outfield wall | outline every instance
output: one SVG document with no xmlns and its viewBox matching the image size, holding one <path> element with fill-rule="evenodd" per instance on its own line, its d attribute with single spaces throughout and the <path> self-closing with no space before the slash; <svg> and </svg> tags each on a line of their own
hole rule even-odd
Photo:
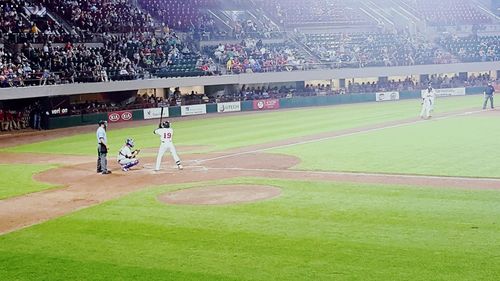
<svg viewBox="0 0 500 281">
<path fill-rule="evenodd" d="M 160 108 L 153 108 L 134 110 L 127 110 L 105 113 L 100 113 L 70 116 L 54 117 L 49 117 L 48 128 L 50 129 L 70 127 L 84 125 L 97 124 L 99 120 L 107 120 L 111 123 L 155 119 L 160 118 L 160 114 L 165 118 L 210 114 L 215 113 L 223 114 L 227 112 L 276 110 L 282 108 L 295 108 L 317 106 L 322 106 L 359 103 L 379 101 L 377 102 L 395 101 L 405 99 L 414 99 L 421 98 L 421 90 L 416 91 L 387 92 L 375 93 L 353 94 L 326 96 L 296 97 L 279 99 L 253 100 L 249 101 L 221 103 L 217 104 L 207 104 L 183 106 L 176 106 L 165 108 L 162 113 Z M 453 96 L 482 94 L 485 87 L 472 87 L 470 88 L 439 89 L 441 96 Z"/>
</svg>

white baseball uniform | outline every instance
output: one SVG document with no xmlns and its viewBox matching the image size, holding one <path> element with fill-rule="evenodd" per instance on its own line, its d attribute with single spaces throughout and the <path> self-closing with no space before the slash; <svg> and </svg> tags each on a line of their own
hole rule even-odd
<svg viewBox="0 0 500 281">
<path fill-rule="evenodd" d="M 157 157 L 155 169 L 157 172 L 160 168 L 161 162 L 163 156 L 165 152 L 170 151 L 172 155 L 174 160 L 179 168 L 181 169 L 181 164 L 180 159 L 177 153 L 174 145 L 172 140 L 173 138 L 173 129 L 171 128 L 159 128 L 154 131 L 154 133 L 160 136 L 161 145 L 160 145 Z"/>
<path fill-rule="evenodd" d="M 132 152 L 129 146 L 128 145 L 124 145 L 120 150 L 117 159 L 120 165 L 125 165 L 136 161 L 135 157 L 134 159 L 132 153 Z"/>
<path fill-rule="evenodd" d="M 117 158 L 118 162 L 122 167 L 122 171 L 127 171 L 131 168 L 139 164 L 139 160 L 138 159 L 134 157 L 134 155 L 131 150 L 130 146 L 126 145 L 124 145 L 119 151 L 119 153 Z"/>
<path fill-rule="evenodd" d="M 434 89 L 431 88 L 430 90 L 428 89 L 423 91 L 422 94 L 423 103 L 422 104 L 422 109 L 420 115 L 421 117 L 425 117 L 427 118 L 431 117 L 431 111 L 433 111 L 434 107 L 436 93 Z"/>
</svg>

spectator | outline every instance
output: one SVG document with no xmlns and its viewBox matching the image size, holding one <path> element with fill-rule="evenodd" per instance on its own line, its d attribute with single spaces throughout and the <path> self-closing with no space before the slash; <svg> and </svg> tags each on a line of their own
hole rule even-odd
<svg viewBox="0 0 500 281">
<path fill-rule="evenodd" d="M 36 103 L 34 107 L 32 112 L 33 118 L 33 129 L 38 130 L 42 130 L 41 125 L 42 111 L 41 107 L 39 103 Z"/>
<path fill-rule="evenodd" d="M 46 85 L 48 80 L 50 76 L 50 73 L 48 69 L 45 69 L 42 74 L 41 78 L 40 79 L 40 83 L 41 87 L 42 85 Z"/>
<path fill-rule="evenodd" d="M 10 123 L 9 123 L 7 118 L 6 113 L 5 114 L 1 108 L 0 111 L 0 130 L 3 131 L 7 131 L 11 130 Z"/>
</svg>

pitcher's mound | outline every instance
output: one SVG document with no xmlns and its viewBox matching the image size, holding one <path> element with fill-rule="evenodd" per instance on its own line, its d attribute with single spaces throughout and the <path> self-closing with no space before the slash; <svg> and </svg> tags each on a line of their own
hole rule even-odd
<svg viewBox="0 0 500 281">
<path fill-rule="evenodd" d="M 212 186 L 197 188 L 191 188 L 167 193 L 159 195 L 158 199 L 162 202 L 170 204 L 191 205 L 215 205 L 232 204 L 258 201 L 276 197 L 281 194 L 281 189 L 270 186 L 248 185 L 224 185 L 220 186 Z"/>
</svg>

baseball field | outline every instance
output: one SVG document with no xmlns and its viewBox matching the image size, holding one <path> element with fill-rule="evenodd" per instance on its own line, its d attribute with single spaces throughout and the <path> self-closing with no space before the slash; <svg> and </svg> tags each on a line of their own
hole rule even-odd
<svg viewBox="0 0 500 281">
<path fill-rule="evenodd" d="M 0 221 L 0 280 L 381 280 L 500 280 L 500 167 L 497 160 L 500 150 L 500 111 L 481 109 L 482 95 L 438 99 L 433 119 L 427 120 L 418 119 L 420 102 L 415 100 L 320 107 L 260 112 L 246 112 L 208 115 L 203 117 L 171 119 L 174 130 L 174 142 L 183 162 L 184 170 L 177 170 L 169 153 L 164 156 L 162 171 L 152 171 L 159 140 L 152 134 L 158 120 L 111 124 L 108 129 L 110 152 L 108 159 L 113 175 L 95 174 L 95 126 L 13 136 L 3 136 L 0 140 Z M 141 149 L 139 166 L 127 172 L 120 171 L 115 161 L 117 152 L 127 138 L 134 138 L 136 147 Z"/>
</svg>

